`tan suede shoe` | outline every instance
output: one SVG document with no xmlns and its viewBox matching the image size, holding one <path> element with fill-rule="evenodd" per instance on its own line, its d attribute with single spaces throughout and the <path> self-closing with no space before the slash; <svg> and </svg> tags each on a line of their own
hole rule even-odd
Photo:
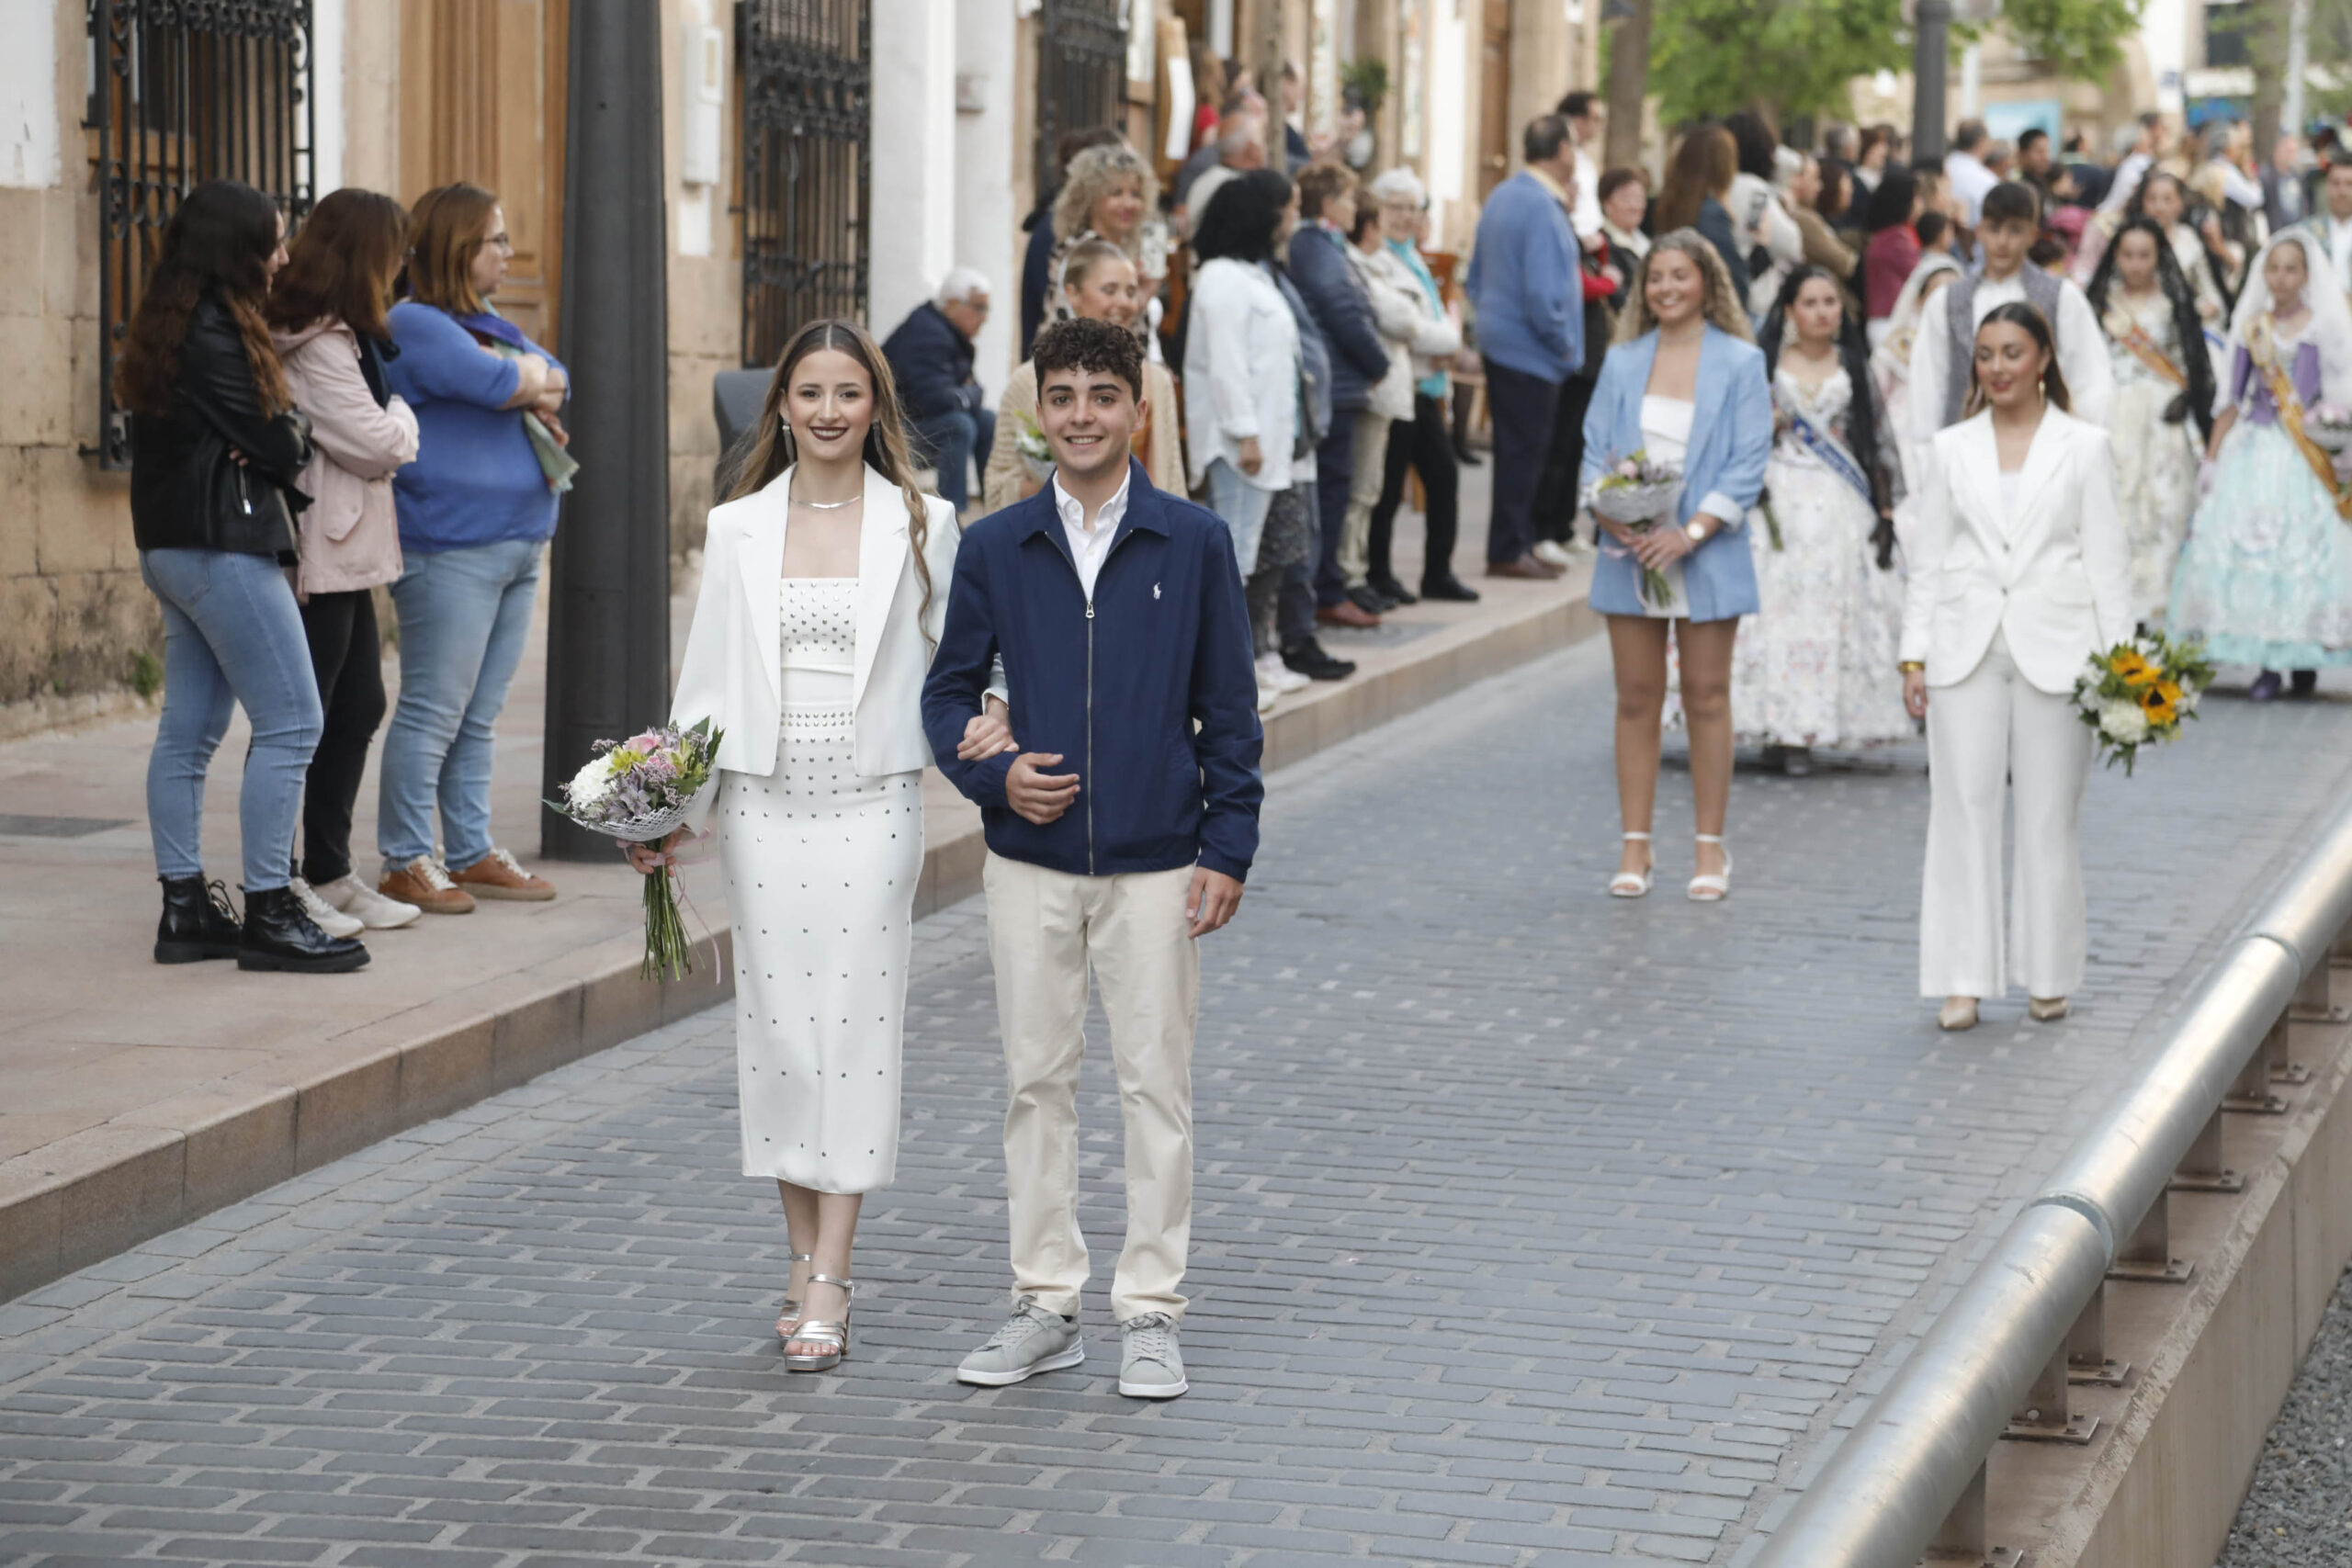
<svg viewBox="0 0 2352 1568">
<path fill-rule="evenodd" d="M 514 901 L 551 901 L 558 896 L 554 885 L 524 870 L 509 852 L 494 847 L 486 856 L 468 867 L 452 870 L 451 879 L 459 888 L 481 898 Z"/>
<path fill-rule="evenodd" d="M 455 886 L 447 869 L 429 856 L 419 856 L 382 876 L 377 891 L 385 897 L 413 906 L 429 914 L 462 914 L 474 911 L 475 897 Z"/>
</svg>

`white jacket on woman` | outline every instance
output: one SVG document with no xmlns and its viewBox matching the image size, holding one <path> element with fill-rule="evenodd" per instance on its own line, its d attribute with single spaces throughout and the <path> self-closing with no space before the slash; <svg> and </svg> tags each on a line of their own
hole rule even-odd
<svg viewBox="0 0 2352 1568">
<path fill-rule="evenodd" d="M 1370 389 L 1370 411 L 1392 421 L 1411 421 L 1418 363 L 1451 357 L 1462 348 L 1459 332 L 1446 317 L 1431 315 L 1428 296 L 1408 265 L 1383 244 L 1371 254 L 1351 243 L 1344 248 L 1370 298 L 1378 331 L 1389 346 L 1390 363 L 1385 376 Z"/>
<path fill-rule="evenodd" d="M 2120 516 L 2109 439 L 2105 430 L 2051 407 L 2035 432 L 2018 488 L 2018 516 L 2004 506 L 1996 441 L 1988 411 L 1939 431 L 1930 445 L 1915 534 L 1907 547 L 1909 570 L 1900 659 L 1924 661 L 1928 686 L 1955 685 L 1973 672 L 2000 632 L 2020 673 L 2037 691 L 2068 694 L 2091 655 L 2111 648 L 2132 633 L 2128 547 Z"/>
<path fill-rule="evenodd" d="M 1192 482 L 1199 486 L 1213 460 L 1222 457 L 1250 485 L 1273 491 L 1290 488 L 1300 399 L 1297 325 L 1278 287 L 1262 265 L 1221 256 L 1202 265 L 1191 287 L 1184 367 L 1187 447 Z M 1262 462 L 1255 475 L 1242 470 L 1238 457 L 1242 440 L 1257 440 Z"/>
<path fill-rule="evenodd" d="M 793 468 L 762 489 L 709 513 L 701 582 L 672 708 L 672 723 L 687 727 L 706 718 L 724 732 L 716 758 L 718 769 L 765 777 L 776 768 L 781 718 L 781 574 Z M 944 624 L 960 532 L 953 505 L 936 496 L 924 496 L 926 532 L 922 550 L 933 589 L 926 607 L 910 543 L 911 517 L 900 489 L 869 466 L 865 473 L 855 607 L 853 702 L 854 765 L 866 778 L 920 771 L 933 760 L 919 710 L 922 685 Z"/>
</svg>

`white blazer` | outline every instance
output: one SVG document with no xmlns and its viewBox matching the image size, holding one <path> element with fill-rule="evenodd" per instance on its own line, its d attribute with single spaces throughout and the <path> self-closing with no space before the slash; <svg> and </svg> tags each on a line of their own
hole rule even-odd
<svg viewBox="0 0 2352 1568">
<path fill-rule="evenodd" d="M 2070 694 L 2088 658 L 2131 636 L 2129 549 L 2119 513 L 2110 439 L 2102 428 L 2051 408 L 2035 432 L 2019 483 L 2019 515 L 2010 519 L 2002 502 L 1999 460 L 1989 411 L 1938 432 L 1930 445 L 1916 534 L 1908 547 L 1908 578 L 1900 658 L 1924 661 L 1929 686 L 1954 685 L 1973 671 L 2000 631 L 2021 674 L 2038 691 Z"/>
<path fill-rule="evenodd" d="M 1193 481 L 1200 485 L 1212 461 L 1223 457 L 1249 486 L 1275 491 L 1291 488 L 1299 394 L 1300 355 L 1296 322 L 1279 288 L 1262 265 L 1222 256 L 1202 265 L 1191 286 L 1183 380 L 1188 389 L 1186 441 Z M 1255 476 L 1240 471 L 1237 459 L 1241 441 L 1254 437 L 1259 443 L 1262 463 Z"/>
<path fill-rule="evenodd" d="M 765 777 L 776 766 L 781 720 L 781 575 L 792 468 L 760 491 L 714 508 L 709 514 L 701 582 L 673 699 L 671 722 L 685 727 L 707 717 L 724 732 L 716 759 L 719 769 Z M 869 466 L 865 474 L 855 613 L 854 667 L 854 761 L 860 774 L 872 777 L 922 770 L 933 761 L 920 711 L 921 688 L 944 624 L 960 532 L 954 508 L 939 496 L 927 496 L 925 558 L 933 588 L 928 612 L 921 614 L 922 592 L 910 543 L 910 519 L 899 489 Z"/>
</svg>

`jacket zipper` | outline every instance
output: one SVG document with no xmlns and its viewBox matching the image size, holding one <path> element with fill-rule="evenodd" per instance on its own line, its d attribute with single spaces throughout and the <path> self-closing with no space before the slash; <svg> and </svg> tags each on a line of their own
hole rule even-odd
<svg viewBox="0 0 2352 1568">
<path fill-rule="evenodd" d="M 235 470 L 240 491 L 241 503 L 243 514 L 251 517 L 253 511 L 247 488 L 244 468 L 239 466 Z"/>
<path fill-rule="evenodd" d="M 1091 767 L 1094 666 L 1095 662 L 1095 608 L 1091 590 L 1086 604 L 1087 641 L 1086 706 L 1085 733 L 1086 753 L 1085 781 L 1081 786 L 1084 797 L 1089 851 L 1089 876 L 1096 874 L 1094 820 L 1091 807 L 1093 771 Z"/>
</svg>

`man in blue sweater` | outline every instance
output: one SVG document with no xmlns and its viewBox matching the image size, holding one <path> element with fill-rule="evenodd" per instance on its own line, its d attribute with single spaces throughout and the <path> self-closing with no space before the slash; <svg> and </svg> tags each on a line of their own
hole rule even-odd
<svg viewBox="0 0 2352 1568">
<path fill-rule="evenodd" d="M 1124 1109 L 1128 1221 L 1112 1295 L 1125 1346 L 1118 1391 L 1133 1398 L 1174 1398 L 1187 1388 L 1178 1339 L 1191 1217 L 1193 1148 L 1190 1071 L 1199 987 L 1197 941 L 1231 919 L 1258 842 L 1261 742 L 1250 627 L 1229 528 L 1210 511 L 1153 489 L 1129 445 L 1145 414 L 1139 347 L 1126 330 L 1080 319 L 1049 325 L 1035 344 L 1039 423 L 1056 464 L 1054 479 L 1035 496 L 977 522 L 961 540 L 941 640 L 923 693 L 923 720 L 943 772 L 983 809 L 989 936 L 1010 1091 L 1004 1134 L 1016 1308 L 1008 1321 L 959 1367 L 961 1382 L 997 1387 L 1082 1361 L 1078 1315 L 1090 1265 L 1077 1221 L 1078 1121 L 1075 1108 L 1091 965 L 1101 985 Z M 1001 656 L 1016 748 L 966 739 Z"/>
<path fill-rule="evenodd" d="M 1579 253 L 1570 219 L 1575 198 L 1575 137 L 1567 118 L 1552 113 L 1532 120 L 1522 136 L 1526 168 L 1488 195 L 1478 226 L 1466 285 L 1475 310 L 1495 443 L 1495 468 L 1487 547 L 1487 576 L 1548 581 L 1562 571 L 1534 557 L 1534 510 L 1563 383 L 1581 367 L 1585 354 Z"/>
</svg>

